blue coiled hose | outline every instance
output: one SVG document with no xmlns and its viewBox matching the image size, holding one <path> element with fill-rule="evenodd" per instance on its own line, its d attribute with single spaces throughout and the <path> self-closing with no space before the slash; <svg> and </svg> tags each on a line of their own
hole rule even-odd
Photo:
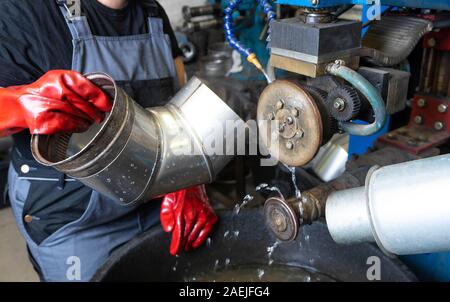
<svg viewBox="0 0 450 302">
<path fill-rule="evenodd" d="M 225 8 L 224 13 L 225 14 L 224 21 L 224 28 L 226 39 L 233 48 L 246 57 L 248 61 L 255 65 L 257 68 L 262 70 L 262 67 L 253 51 L 238 40 L 234 34 L 233 27 L 233 19 L 232 14 L 238 7 L 242 2 L 242 0 L 230 0 L 228 7 Z M 269 23 L 276 18 L 276 15 L 272 8 L 272 7 L 268 0 L 257 0 L 258 4 L 262 7 L 268 19 Z"/>
</svg>

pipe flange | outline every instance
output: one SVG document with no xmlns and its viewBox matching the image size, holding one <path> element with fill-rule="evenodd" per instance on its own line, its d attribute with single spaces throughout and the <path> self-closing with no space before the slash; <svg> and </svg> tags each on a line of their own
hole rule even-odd
<svg viewBox="0 0 450 302">
<path fill-rule="evenodd" d="M 295 240 L 298 234 L 299 228 L 299 223 L 297 217 L 293 208 L 285 201 L 281 198 L 277 197 L 270 197 L 265 203 L 264 207 L 265 219 L 268 226 L 278 239 L 284 241 L 290 241 Z"/>
<path fill-rule="evenodd" d="M 259 100 L 257 112 L 257 117 L 258 121 L 267 121 L 267 128 L 262 128 L 260 123 L 260 133 L 262 141 L 268 149 L 272 156 L 288 166 L 301 166 L 306 164 L 313 159 L 322 144 L 323 130 L 323 125 L 321 113 L 312 96 L 304 89 L 297 84 L 286 80 L 277 80 L 266 87 L 262 93 Z"/>
</svg>

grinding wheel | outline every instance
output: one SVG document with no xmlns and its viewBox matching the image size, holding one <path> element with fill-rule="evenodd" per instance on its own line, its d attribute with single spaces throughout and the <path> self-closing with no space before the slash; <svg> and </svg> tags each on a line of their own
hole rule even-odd
<svg viewBox="0 0 450 302">
<path fill-rule="evenodd" d="M 299 223 L 297 217 L 293 208 L 281 198 L 275 197 L 270 197 L 266 202 L 264 206 L 265 219 L 268 226 L 273 232 L 277 238 L 283 241 L 291 241 L 296 239 L 298 233 L 299 227 Z"/>
<path fill-rule="evenodd" d="M 312 96 L 304 89 L 297 84 L 286 80 L 277 80 L 266 87 L 259 98 L 257 113 L 257 117 L 258 121 L 269 121 L 267 129 L 261 129 L 260 133 L 262 141 L 268 149 L 271 155 L 286 165 L 291 166 L 302 166 L 311 161 L 318 151 L 322 143 L 323 129 L 321 114 Z"/>
</svg>

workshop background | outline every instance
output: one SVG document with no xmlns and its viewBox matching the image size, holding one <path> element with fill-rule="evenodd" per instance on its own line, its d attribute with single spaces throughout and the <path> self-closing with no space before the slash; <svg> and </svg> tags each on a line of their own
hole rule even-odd
<svg viewBox="0 0 450 302">
<path fill-rule="evenodd" d="M 223 111 L 237 121 L 270 120 L 282 123 L 261 138 L 270 153 L 276 154 L 281 164 L 263 168 L 260 163 L 262 156 L 237 156 L 226 164 L 206 190 L 220 217 L 220 223 L 204 246 L 187 256 L 176 258 L 167 254 L 168 238 L 161 230 L 153 230 L 132 240 L 115 252 L 94 276 L 94 281 L 119 281 L 126 276 L 127 280 L 146 281 L 345 281 L 450 281 L 450 226 L 448 222 L 450 204 L 448 195 L 450 136 L 450 1 L 385 0 L 379 8 L 380 20 L 371 20 L 371 6 L 364 0 L 240 0 L 236 1 L 160 0 L 173 25 L 180 48 L 183 52 L 188 78 L 199 77 L 189 85 L 190 100 L 195 99 L 198 87 L 208 91 L 209 111 L 201 119 L 217 113 L 219 98 L 230 107 Z M 39 281 L 29 261 L 24 241 L 18 231 L 9 207 L 4 203 L 0 209 L 0 281 Z M 0 187 L 4 187 L 8 163 L 9 139 L 0 139 Z M 368 275 L 368 265 L 381 263 L 382 274 Z M 277 154 L 270 141 L 274 136 L 282 143 Z M 201 175 L 215 174 L 201 170 Z M 383 226 L 376 229 L 374 221 Z"/>
</svg>

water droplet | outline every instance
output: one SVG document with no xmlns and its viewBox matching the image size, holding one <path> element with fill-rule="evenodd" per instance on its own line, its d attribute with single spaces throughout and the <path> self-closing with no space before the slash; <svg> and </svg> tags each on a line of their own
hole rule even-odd
<svg viewBox="0 0 450 302">
<path fill-rule="evenodd" d="M 107 183 L 111 183 L 111 179 L 109 178 L 107 178 L 106 181 Z"/>
<path fill-rule="evenodd" d="M 212 240 L 209 236 L 206 241 L 206 245 L 209 249 L 212 245 Z"/>
<path fill-rule="evenodd" d="M 176 271 L 177 270 L 178 262 L 177 260 L 172 268 L 173 271 Z"/>
<path fill-rule="evenodd" d="M 122 202 L 124 202 L 124 199 L 122 198 L 118 199 Z"/>
<path fill-rule="evenodd" d="M 263 189 L 264 189 L 269 186 L 268 185 L 267 183 L 263 183 L 259 185 L 255 188 L 255 192 L 256 190 L 257 192 L 262 190 Z"/>
<path fill-rule="evenodd" d="M 284 197 L 278 187 L 272 186 L 267 185 L 269 184 L 263 183 L 259 185 L 255 188 L 255 191 L 275 192 L 282 198 L 284 199 Z"/>
<path fill-rule="evenodd" d="M 282 243 L 280 241 L 276 241 L 272 246 L 267 247 L 267 253 L 269 257 L 270 258 L 275 250 L 277 246 L 278 246 Z"/>
<path fill-rule="evenodd" d="M 129 184 L 134 185 L 135 183 L 135 181 L 131 181 L 131 183 Z"/>
<path fill-rule="evenodd" d="M 261 280 L 265 273 L 266 272 L 262 269 L 259 269 L 257 270 L 258 278 Z"/>
<path fill-rule="evenodd" d="M 225 266 L 227 267 L 230 263 L 231 262 L 230 258 L 226 258 L 225 261 Z"/>
<path fill-rule="evenodd" d="M 301 192 L 298 187 L 297 185 L 296 176 L 296 168 L 285 165 L 287 169 L 291 172 L 291 180 L 293 184 L 295 191 L 295 196 L 298 201 L 301 201 Z"/>
<path fill-rule="evenodd" d="M 235 231 L 234 232 L 234 236 L 235 238 L 239 237 L 240 232 L 241 231 L 237 230 Z"/>
<path fill-rule="evenodd" d="M 230 232 L 227 230 L 224 234 L 224 238 L 227 238 L 228 237 Z"/>
<path fill-rule="evenodd" d="M 239 214 L 240 210 L 245 206 L 251 201 L 255 198 L 254 197 L 248 194 L 243 198 L 243 200 L 241 204 L 236 204 L 234 210 L 234 214 Z"/>
<path fill-rule="evenodd" d="M 219 259 L 216 259 L 214 266 L 214 271 L 217 271 L 219 267 Z"/>
<path fill-rule="evenodd" d="M 303 281 L 306 282 L 311 282 L 311 276 L 308 275 L 304 277 Z"/>
</svg>

